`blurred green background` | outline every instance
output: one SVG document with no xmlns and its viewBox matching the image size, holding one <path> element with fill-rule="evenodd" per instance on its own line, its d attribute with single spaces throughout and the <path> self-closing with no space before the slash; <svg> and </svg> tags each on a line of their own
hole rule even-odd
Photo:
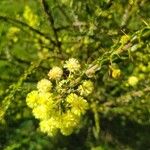
<svg viewBox="0 0 150 150">
<path fill-rule="evenodd" d="M 150 150 L 150 1 L 148 0 L 61 0 L 47 0 L 48 4 L 53 20 L 50 25 L 48 17 L 45 13 L 40 0 L 1 0 L 0 3 L 0 105 L 0 114 L 5 113 L 5 117 L 1 119 L 0 128 L 0 150 L 87 150 Z M 89 111 L 83 120 L 83 126 L 78 132 L 66 137 L 60 134 L 52 138 L 40 132 L 38 125 L 38 121 L 33 116 L 31 111 L 27 106 L 25 101 L 27 93 L 36 88 L 36 83 L 45 76 L 52 66 L 61 64 L 67 59 L 71 57 L 78 58 L 83 65 L 90 63 L 101 56 L 106 52 L 113 50 L 120 49 L 124 52 L 118 57 L 114 56 L 112 67 L 110 62 L 104 62 L 101 70 L 96 72 L 94 79 L 95 85 L 95 92 L 91 99 L 98 100 L 98 107 L 100 122 L 100 137 L 96 139 L 93 132 L 94 124 L 93 112 Z M 138 84 L 132 86 L 127 82 L 130 76 L 134 76 L 139 80 Z M 110 75 L 114 70 L 119 69 L 121 72 L 121 77 Z M 123 45 L 127 46 L 125 52 Z"/>
</svg>

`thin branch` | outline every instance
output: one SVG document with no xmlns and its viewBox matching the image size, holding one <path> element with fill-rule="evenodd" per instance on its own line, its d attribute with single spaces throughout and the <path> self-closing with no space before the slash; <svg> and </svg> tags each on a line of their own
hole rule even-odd
<svg viewBox="0 0 150 150">
<path fill-rule="evenodd" d="M 45 13 L 46 14 L 49 21 L 51 27 L 53 31 L 56 42 L 59 49 L 60 49 L 61 45 L 61 44 L 58 39 L 57 28 L 55 28 L 54 21 L 54 19 L 50 10 L 47 2 L 45 1 L 47 0 L 41 0 L 41 3 L 43 7 L 43 9 Z"/>
<path fill-rule="evenodd" d="M 51 41 L 51 44 L 52 42 L 55 46 L 56 44 L 51 38 L 51 37 L 44 33 L 43 33 L 40 31 L 32 27 L 26 23 L 16 19 L 8 17 L 9 16 L 4 16 L 0 15 L 0 20 L 4 20 L 2 21 L 10 23 L 13 24 L 15 24 L 17 26 L 21 25 L 22 26 L 28 28 L 30 31 L 35 32 L 35 33 L 45 37 L 47 39 Z"/>
</svg>

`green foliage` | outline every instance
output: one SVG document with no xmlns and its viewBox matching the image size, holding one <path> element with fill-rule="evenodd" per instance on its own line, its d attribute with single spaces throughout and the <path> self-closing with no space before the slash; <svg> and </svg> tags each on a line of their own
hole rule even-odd
<svg viewBox="0 0 150 150">
<path fill-rule="evenodd" d="M 95 150 L 114 150 L 118 149 L 137 150 L 146 150 L 150 149 L 150 134 L 150 96 L 150 22 L 149 18 L 150 14 L 150 4 L 149 0 L 90 0 L 25 0 L 1 0 L 0 3 L 0 103 L 0 149 L 9 150 L 23 149 L 36 150 L 50 149 L 65 150 L 71 149 L 82 150 L 86 149 Z"/>
</svg>

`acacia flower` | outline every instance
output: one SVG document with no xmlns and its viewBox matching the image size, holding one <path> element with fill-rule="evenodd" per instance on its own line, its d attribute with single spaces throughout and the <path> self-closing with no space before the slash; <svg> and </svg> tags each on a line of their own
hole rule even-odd
<svg viewBox="0 0 150 150">
<path fill-rule="evenodd" d="M 62 77 L 63 73 L 63 70 L 59 67 L 55 66 L 57 67 L 54 67 L 50 70 L 48 74 L 50 80 L 51 79 L 57 80 L 58 78 L 58 80 Z"/>
<path fill-rule="evenodd" d="M 79 71 L 80 67 L 81 67 L 78 60 L 74 58 L 70 58 L 67 62 L 66 60 L 66 65 L 65 63 L 64 68 L 67 68 L 70 72 L 74 72 Z"/>
<path fill-rule="evenodd" d="M 38 103 L 38 97 L 39 99 L 38 92 L 39 91 L 34 91 L 36 90 L 33 91 L 29 93 L 28 94 L 26 100 L 26 104 L 27 102 L 28 107 L 33 108 L 37 106 L 38 105 L 37 101 Z"/>
<path fill-rule="evenodd" d="M 83 84 L 78 87 L 78 91 L 80 92 L 80 95 L 85 96 L 87 96 L 93 92 L 94 88 L 93 82 L 89 80 L 85 80 L 83 83 Z"/>
<path fill-rule="evenodd" d="M 37 85 L 37 89 L 42 92 L 46 92 L 50 91 L 52 87 L 52 83 L 48 80 L 47 79 L 43 79 L 39 81 Z"/>
<path fill-rule="evenodd" d="M 73 93 L 72 93 L 68 95 L 66 99 L 67 102 L 70 103 L 71 107 L 71 112 L 75 114 L 76 115 L 80 116 L 80 115 L 85 113 L 85 112 L 88 108 L 88 104 L 86 100 L 80 96 L 77 95 Z"/>
<path fill-rule="evenodd" d="M 63 135 L 69 135 L 73 132 L 74 128 L 78 126 L 80 119 L 77 115 L 74 114 L 69 111 L 68 112 L 63 114 L 62 117 L 62 124 L 60 126 L 60 130 Z"/>
<path fill-rule="evenodd" d="M 32 110 L 33 114 L 35 117 L 35 118 L 40 119 L 48 119 L 50 115 L 50 110 L 48 106 L 44 104 L 42 105 L 40 105 L 36 107 Z"/>
<path fill-rule="evenodd" d="M 58 128 L 57 130 L 57 123 L 56 119 L 52 117 L 53 118 L 51 118 L 47 120 L 42 120 L 40 123 L 40 128 L 42 132 L 46 133 L 50 136 L 54 136 L 57 132 Z"/>
<path fill-rule="evenodd" d="M 132 86 L 133 86 L 137 85 L 138 81 L 138 78 L 135 76 L 130 76 L 128 79 L 128 84 Z"/>
</svg>

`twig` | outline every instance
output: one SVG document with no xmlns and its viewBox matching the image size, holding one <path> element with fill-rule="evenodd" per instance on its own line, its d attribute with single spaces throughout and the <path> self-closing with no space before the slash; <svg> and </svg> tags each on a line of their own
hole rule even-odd
<svg viewBox="0 0 150 150">
<path fill-rule="evenodd" d="M 45 13 L 46 14 L 49 21 L 51 27 L 53 31 L 56 42 L 59 49 L 60 49 L 61 45 L 61 44 L 58 39 L 57 29 L 55 27 L 54 23 L 54 19 L 51 12 L 49 7 L 46 1 L 47 0 L 41 0 L 41 3 L 43 7 L 43 9 Z"/>
<path fill-rule="evenodd" d="M 45 37 L 46 39 L 51 40 L 49 41 L 55 45 L 57 44 L 51 39 L 51 37 L 44 33 L 43 33 L 40 31 L 32 27 L 26 23 L 16 19 L 8 17 L 9 16 L 4 16 L 0 15 L 0 20 L 2 20 L 9 23 L 14 24 L 17 26 L 21 25 L 22 26 L 28 28 L 30 31 L 35 32 L 35 33 Z"/>
</svg>

